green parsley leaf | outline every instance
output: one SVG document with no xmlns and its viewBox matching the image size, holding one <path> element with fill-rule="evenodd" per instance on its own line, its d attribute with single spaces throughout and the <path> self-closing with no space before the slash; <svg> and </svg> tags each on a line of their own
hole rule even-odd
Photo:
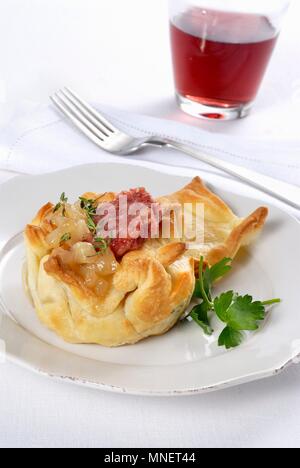
<svg viewBox="0 0 300 468">
<path fill-rule="evenodd" d="M 263 303 L 258 301 L 254 302 L 252 297 L 248 295 L 244 296 L 245 297 L 240 296 L 236 297 L 233 303 L 230 307 L 227 312 L 228 319 L 226 321 L 231 328 L 235 330 L 251 330 L 253 331 L 258 329 L 258 321 L 263 321 L 265 318 L 265 308 L 263 305 Z"/>
<path fill-rule="evenodd" d="M 229 258 L 225 258 L 213 266 L 211 267 L 207 266 L 204 272 L 204 259 L 205 258 L 201 257 L 199 267 L 199 278 L 196 282 L 194 293 L 194 297 L 204 299 L 203 289 L 206 294 L 208 299 L 211 300 L 211 289 L 214 283 L 219 279 L 226 275 L 233 268 L 228 264 L 233 261 Z M 203 288 L 201 285 L 201 277 L 203 282 Z"/>
<path fill-rule="evenodd" d="M 231 264 L 233 260 L 229 258 L 225 258 L 219 262 L 211 267 L 207 267 L 204 272 L 203 277 L 204 285 L 206 290 L 209 291 L 212 287 L 216 281 L 220 279 L 230 272 L 232 268 Z"/>
<path fill-rule="evenodd" d="M 197 323 L 197 325 L 201 327 L 206 335 L 210 336 L 214 333 L 210 325 L 209 319 L 208 317 L 208 313 L 210 309 L 208 305 L 204 302 L 203 303 L 194 307 L 190 315 L 193 320 Z"/>
<path fill-rule="evenodd" d="M 229 327 L 226 327 L 221 334 L 218 341 L 219 346 L 225 346 L 227 350 L 228 349 L 229 349 L 237 347 L 242 343 L 243 339 L 243 334 L 239 331 L 234 330 Z"/>
<path fill-rule="evenodd" d="M 229 291 L 229 292 L 221 294 L 219 297 L 215 298 L 214 303 L 214 309 L 219 319 L 223 322 L 227 323 L 228 321 L 228 310 L 231 305 L 233 301 L 234 296 L 234 292 L 233 291 Z"/>
</svg>

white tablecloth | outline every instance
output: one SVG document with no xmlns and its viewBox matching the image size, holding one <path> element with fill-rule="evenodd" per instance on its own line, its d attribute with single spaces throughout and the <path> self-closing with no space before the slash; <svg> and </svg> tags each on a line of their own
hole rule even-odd
<svg viewBox="0 0 300 468">
<path fill-rule="evenodd" d="M 296 1 L 284 32 L 252 116 L 242 121 L 232 123 L 204 124 L 179 113 L 174 106 L 168 49 L 165 2 L 161 0 L 131 0 L 127 2 L 120 0 L 72 0 L 32 0 L 2 0 L 0 7 L 0 120 L 3 125 L 31 111 L 46 101 L 46 96 L 59 85 L 70 84 L 92 99 L 121 108 L 182 121 L 217 132 L 248 137 L 281 139 L 288 138 L 299 144 L 298 116 L 300 104 L 299 33 L 298 23 L 300 4 Z M 178 399 L 150 399 L 107 394 L 47 380 L 7 363 L 0 365 L 0 446 L 50 447 L 145 447 L 300 447 L 300 367 L 294 366 L 276 378 L 204 396 Z M 13 175 L 0 172 L 0 183 Z"/>
</svg>

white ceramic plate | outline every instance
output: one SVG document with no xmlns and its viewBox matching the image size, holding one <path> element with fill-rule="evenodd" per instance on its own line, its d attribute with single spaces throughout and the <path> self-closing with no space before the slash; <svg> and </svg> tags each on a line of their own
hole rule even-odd
<svg viewBox="0 0 300 468">
<path fill-rule="evenodd" d="M 300 234 L 300 225 L 296 220 L 278 208 L 272 206 L 270 217 L 264 234 L 250 250 L 242 253 L 236 261 L 234 272 L 221 284 L 222 288 L 234 289 L 241 293 L 252 293 L 258 300 L 281 296 L 283 303 L 274 309 L 259 332 L 248 337 L 242 346 L 231 351 L 218 348 L 216 339 L 220 325 L 215 324 L 216 336 L 208 339 L 194 323 L 182 322 L 165 336 L 149 339 L 136 345 L 113 349 L 87 345 L 69 345 L 41 325 L 32 307 L 23 291 L 21 270 L 24 259 L 24 248 L 21 231 L 43 203 L 49 200 L 55 201 L 64 190 L 72 201 L 86 191 L 115 191 L 143 185 L 155 196 L 170 193 L 180 188 L 196 174 L 193 170 L 179 170 L 183 175 L 173 175 L 177 171 L 160 165 L 152 169 L 131 164 L 101 164 L 84 166 L 46 175 L 13 179 L 0 187 L 0 210 L 1 214 L 0 243 L 1 250 L 0 267 L 0 295 L 4 315 L 0 329 L 0 339 L 5 340 L 8 359 L 39 373 L 52 377 L 90 386 L 103 390 L 146 395 L 182 395 L 200 393 L 250 381 L 276 374 L 295 359 L 300 354 L 300 319 L 298 303 L 300 252 L 298 245 Z M 204 172 L 200 173 L 240 216 L 246 216 L 262 202 L 240 195 L 246 187 L 223 177 Z M 232 193 L 224 191 L 223 187 L 230 187 Z"/>
</svg>

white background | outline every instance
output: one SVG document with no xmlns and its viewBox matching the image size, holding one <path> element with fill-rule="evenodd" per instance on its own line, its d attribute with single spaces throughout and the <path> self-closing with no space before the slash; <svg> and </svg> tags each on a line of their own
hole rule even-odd
<svg viewBox="0 0 300 468">
<path fill-rule="evenodd" d="M 171 66 L 169 51 L 166 2 L 161 0 L 0 0 L 0 126 L 46 103 L 49 94 L 62 85 L 71 85 L 89 98 L 127 110 L 184 121 L 213 131 L 266 138 L 299 140 L 300 80 L 299 26 L 300 2 L 296 0 L 286 21 L 283 33 L 251 117 L 242 121 L 230 123 L 203 123 L 179 113 L 174 105 Z M 106 394 L 44 379 L 7 363 L 0 365 L 0 446 L 53 447 L 119 447 L 300 447 L 300 367 L 294 366 L 276 378 L 205 396 L 179 399 L 150 399 Z M 1 172 L 0 181 L 7 177 Z"/>
</svg>

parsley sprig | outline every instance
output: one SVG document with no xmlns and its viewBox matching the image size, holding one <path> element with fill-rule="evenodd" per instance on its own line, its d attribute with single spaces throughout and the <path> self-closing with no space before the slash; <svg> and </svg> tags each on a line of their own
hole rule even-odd
<svg viewBox="0 0 300 468">
<path fill-rule="evenodd" d="M 256 331 L 259 327 L 259 323 L 265 319 L 267 306 L 282 302 L 280 299 L 274 299 L 267 301 L 254 301 L 251 295 L 242 296 L 232 291 L 228 291 L 213 299 L 212 294 L 212 288 L 215 282 L 227 274 L 232 269 L 231 265 L 232 261 L 230 258 L 225 258 L 214 266 L 208 267 L 204 270 L 204 258 L 201 256 L 199 267 L 199 278 L 196 282 L 194 296 L 202 301 L 199 305 L 195 306 L 191 312 L 190 316 L 204 331 L 209 336 L 213 335 L 213 330 L 210 324 L 210 314 L 215 313 L 221 322 L 225 323 L 226 325 L 219 338 L 218 342 L 219 346 L 224 346 L 228 349 L 236 347 L 242 343 L 244 336 L 243 331 Z"/>
</svg>

